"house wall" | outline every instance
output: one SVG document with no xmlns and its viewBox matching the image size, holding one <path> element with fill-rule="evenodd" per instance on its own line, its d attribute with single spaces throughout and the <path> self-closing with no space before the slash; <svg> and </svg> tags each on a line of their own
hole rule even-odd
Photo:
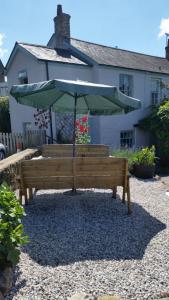
<svg viewBox="0 0 169 300">
<path fill-rule="evenodd" d="M 32 56 L 28 55 L 23 51 L 17 51 L 7 74 L 8 80 L 9 92 L 10 90 L 12 85 L 17 84 L 19 84 L 18 75 L 19 71 L 25 70 L 27 71 L 28 79 L 29 83 L 40 81 L 44 81 L 45 79 L 44 67 L 43 64 L 38 63 L 38 61 Z M 23 132 L 23 123 L 26 122 L 31 122 L 32 124 L 32 129 L 35 130 L 37 129 L 34 124 L 34 117 L 35 109 L 30 107 L 18 104 L 15 99 L 11 96 L 10 95 L 9 107 L 10 111 L 11 123 L 12 132 Z"/>
</svg>

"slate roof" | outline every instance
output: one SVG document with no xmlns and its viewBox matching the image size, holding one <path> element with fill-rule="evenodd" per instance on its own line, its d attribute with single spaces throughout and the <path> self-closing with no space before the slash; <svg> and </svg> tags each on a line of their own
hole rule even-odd
<svg viewBox="0 0 169 300">
<path fill-rule="evenodd" d="M 43 60 L 54 61 L 58 62 L 76 64 L 85 65 L 85 63 L 77 58 L 71 55 L 70 54 L 68 51 L 60 50 L 57 52 L 55 49 L 40 45 L 31 44 L 23 43 L 19 43 L 18 41 L 18 44 L 26 50 L 33 55 L 38 59 Z"/>
<path fill-rule="evenodd" d="M 104 65 L 108 66 L 124 68 L 152 72 L 156 73 L 169 74 L 169 62 L 166 58 L 148 55 L 144 54 L 116 48 L 101 45 L 72 38 L 71 39 L 71 45 L 90 57 L 100 65 Z M 85 62 L 75 55 L 70 55 L 70 53 L 66 51 L 62 50 L 58 52 L 52 48 L 46 46 L 38 45 L 23 43 L 18 44 L 25 49 L 33 55 L 38 59 L 67 63 L 83 65 L 87 64 Z"/>
<path fill-rule="evenodd" d="M 75 39 L 71 39 L 71 44 L 79 50 L 86 54 L 96 61 L 98 64 L 131 69 L 137 70 L 148 71 L 152 72 L 169 74 L 169 61 L 165 58 L 154 56 L 138 53 L 126 50 L 96 44 Z"/>
</svg>

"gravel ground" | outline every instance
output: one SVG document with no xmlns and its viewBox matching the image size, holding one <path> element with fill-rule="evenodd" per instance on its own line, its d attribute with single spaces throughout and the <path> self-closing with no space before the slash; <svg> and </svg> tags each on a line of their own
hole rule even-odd
<svg viewBox="0 0 169 300">
<path fill-rule="evenodd" d="M 15 286 L 6 300 L 44 300 L 67 299 L 77 292 L 95 293 L 100 295 L 109 294 L 119 295 L 123 300 L 128 299 L 138 300 L 153 299 L 169 294 L 169 198 L 166 194 L 166 186 L 162 180 L 139 180 L 131 178 L 131 193 L 133 204 L 133 212 L 132 216 L 127 216 L 127 208 L 119 199 L 115 200 L 111 198 L 110 190 L 101 191 L 95 190 L 88 191 L 76 196 L 65 195 L 59 191 L 42 191 L 38 192 L 31 204 L 26 209 L 27 215 L 24 220 L 25 230 L 30 237 L 30 243 L 22 249 L 21 259 L 15 275 Z M 122 189 L 117 189 L 120 197 Z"/>
</svg>

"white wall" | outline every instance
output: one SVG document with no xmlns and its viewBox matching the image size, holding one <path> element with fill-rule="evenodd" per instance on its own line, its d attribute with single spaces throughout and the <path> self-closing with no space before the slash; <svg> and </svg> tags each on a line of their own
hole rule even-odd
<svg viewBox="0 0 169 300">
<path fill-rule="evenodd" d="M 15 58 L 10 66 L 7 76 L 8 77 L 8 81 L 9 91 L 10 91 L 12 85 L 17 84 L 19 84 L 18 75 L 19 71 L 25 70 L 27 71 L 28 79 L 29 83 L 46 80 L 45 79 L 44 72 L 44 68 L 43 64 L 38 63 L 38 61 L 32 56 L 27 55 L 23 50 L 23 52 L 19 50 L 15 53 Z M 34 117 L 35 109 L 34 109 L 30 107 L 18 104 L 15 99 L 11 96 L 10 97 L 10 106 L 11 126 L 13 132 L 22 132 L 23 130 L 23 123 L 26 122 L 31 122 L 32 124 L 32 129 L 36 130 L 37 129 L 33 122 L 35 122 Z"/>
</svg>

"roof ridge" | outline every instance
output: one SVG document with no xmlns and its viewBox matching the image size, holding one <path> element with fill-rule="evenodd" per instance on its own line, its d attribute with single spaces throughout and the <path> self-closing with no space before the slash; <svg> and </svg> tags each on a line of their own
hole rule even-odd
<svg viewBox="0 0 169 300">
<path fill-rule="evenodd" d="M 110 46 L 100 44 L 92 42 L 90 42 L 82 40 L 75 38 L 71 38 L 72 40 L 76 40 L 82 42 L 95 45 L 103 47 L 112 49 L 119 50 L 123 51 L 137 54 L 147 56 L 158 58 L 163 59 L 167 59 L 164 57 L 158 56 L 147 54 L 134 51 L 123 49 Z"/>
</svg>

